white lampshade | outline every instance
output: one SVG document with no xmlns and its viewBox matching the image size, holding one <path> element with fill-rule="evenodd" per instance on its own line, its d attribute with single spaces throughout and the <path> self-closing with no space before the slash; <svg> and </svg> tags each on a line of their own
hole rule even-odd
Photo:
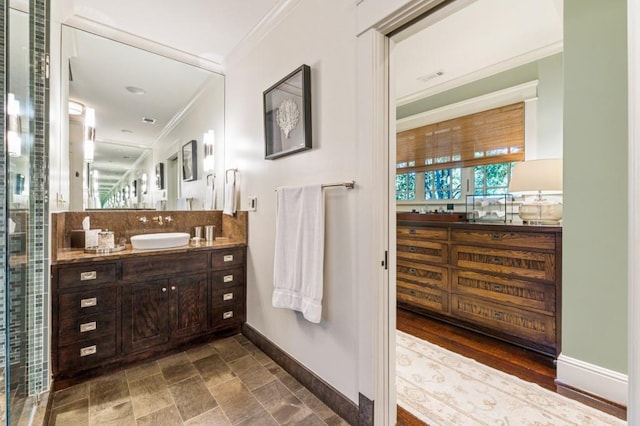
<svg viewBox="0 0 640 426">
<path fill-rule="evenodd" d="M 522 203 L 519 209 L 519 215 L 523 222 L 531 224 L 558 224 L 562 218 L 562 203 L 547 200 L 542 198 L 542 194 L 554 193 L 559 195 L 562 191 L 563 182 L 562 159 L 542 159 L 525 161 L 514 166 L 508 192 L 515 194 L 537 194 L 536 200 Z"/>
<path fill-rule="evenodd" d="M 563 185 L 563 178 L 562 159 L 540 159 L 536 160 L 530 160 L 519 163 L 514 166 L 508 192 L 515 193 L 531 194 L 540 192 L 545 193 L 553 192 L 557 193 L 562 191 Z"/>
</svg>

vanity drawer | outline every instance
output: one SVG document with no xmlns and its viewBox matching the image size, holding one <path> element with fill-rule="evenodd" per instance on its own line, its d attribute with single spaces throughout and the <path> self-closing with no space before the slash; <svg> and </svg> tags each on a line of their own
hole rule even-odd
<svg viewBox="0 0 640 426">
<path fill-rule="evenodd" d="M 416 239 L 398 238 L 397 243 L 397 257 L 404 259 L 431 262 L 442 264 L 446 264 L 448 260 L 448 244 L 441 242 L 435 242 Z"/>
<path fill-rule="evenodd" d="M 440 313 L 447 314 L 449 310 L 449 296 L 448 292 L 398 280 L 396 288 L 396 298 L 398 302 Z"/>
<path fill-rule="evenodd" d="M 427 239 L 436 240 L 441 240 L 446 241 L 448 238 L 448 229 L 446 228 L 433 227 L 421 226 L 412 226 L 399 225 L 397 228 L 397 238 L 400 239 L 404 237 Z"/>
<path fill-rule="evenodd" d="M 114 334 L 67 345 L 58 347 L 58 371 L 76 371 L 91 367 L 97 366 L 105 360 L 116 355 L 116 336 Z"/>
<path fill-rule="evenodd" d="M 244 306 L 241 302 L 234 305 L 228 306 L 214 306 L 212 310 L 211 322 L 211 327 L 215 329 L 219 329 L 227 327 L 235 326 L 244 322 L 245 321 L 244 314 Z"/>
<path fill-rule="evenodd" d="M 212 306 L 228 306 L 244 302 L 244 286 L 234 286 L 236 287 L 222 288 L 213 288 L 211 298 L 212 302 Z"/>
<path fill-rule="evenodd" d="M 555 280 L 555 254 L 546 252 L 538 252 L 522 250 L 511 250 L 494 248 L 458 245 L 452 245 L 451 254 L 451 262 L 453 266 L 509 275 L 516 277 L 551 281 Z"/>
<path fill-rule="evenodd" d="M 233 248 L 217 250 L 212 253 L 212 267 L 215 269 L 222 269 L 244 264 L 244 249 L 240 247 L 238 248 Z"/>
<path fill-rule="evenodd" d="M 556 290 L 554 285 L 537 282 L 509 279 L 482 273 L 460 270 L 452 270 L 452 292 L 467 295 L 473 297 L 479 297 L 510 305 L 551 313 L 555 312 L 556 299 L 555 294 Z"/>
<path fill-rule="evenodd" d="M 451 230 L 451 241 L 468 244 L 489 245 L 511 248 L 516 248 L 518 247 L 530 249 L 555 250 L 555 234 L 550 233 L 530 232 L 521 232 L 482 230 L 458 229 Z"/>
<path fill-rule="evenodd" d="M 59 322 L 59 345 L 66 345 L 71 343 L 95 338 L 100 336 L 116 334 L 116 316 L 115 311 L 110 312 L 66 319 Z"/>
<path fill-rule="evenodd" d="M 244 271 L 242 267 L 221 271 L 217 271 L 212 273 L 212 288 L 214 289 L 231 287 L 240 285 L 244 284 Z"/>
<path fill-rule="evenodd" d="M 112 286 L 102 288 L 64 294 L 60 294 L 58 298 L 58 310 L 60 319 L 73 318 L 103 312 L 115 310 L 116 304 L 116 288 Z"/>
<path fill-rule="evenodd" d="M 100 263 L 98 264 L 88 264 L 77 266 L 67 266 L 59 268 L 57 274 L 58 284 L 58 288 L 65 288 L 79 286 L 106 284 L 112 283 L 116 281 L 116 265 L 112 263 Z"/>
<path fill-rule="evenodd" d="M 412 282 L 418 285 L 446 290 L 449 289 L 448 268 L 439 266 L 407 261 L 400 258 L 397 263 L 397 281 Z"/>
<path fill-rule="evenodd" d="M 451 294 L 451 312 L 453 316 L 496 330 L 515 337 L 524 339 L 545 346 L 555 348 L 556 342 L 555 316 L 530 311 L 516 307 L 512 307 L 468 297 Z"/>
<path fill-rule="evenodd" d="M 142 258 L 126 260 L 122 262 L 122 270 L 123 280 L 133 280 L 140 281 L 146 278 L 167 275 L 172 275 L 203 270 L 208 269 L 208 255 L 205 251 L 201 253 L 191 253 L 187 255 L 157 256 L 150 256 Z"/>
</svg>

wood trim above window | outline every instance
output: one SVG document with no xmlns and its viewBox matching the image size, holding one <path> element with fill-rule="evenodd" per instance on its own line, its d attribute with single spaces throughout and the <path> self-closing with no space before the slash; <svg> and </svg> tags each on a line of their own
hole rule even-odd
<svg viewBox="0 0 640 426">
<path fill-rule="evenodd" d="M 404 166 L 397 168 L 396 173 L 400 174 L 408 172 L 471 166 L 524 160 L 525 145 L 524 124 L 524 102 L 517 103 L 404 131 L 397 134 L 397 163 Z"/>
</svg>

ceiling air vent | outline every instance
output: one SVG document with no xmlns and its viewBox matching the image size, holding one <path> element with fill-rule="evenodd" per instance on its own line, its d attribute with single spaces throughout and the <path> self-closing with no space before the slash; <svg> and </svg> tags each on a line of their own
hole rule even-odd
<svg viewBox="0 0 640 426">
<path fill-rule="evenodd" d="M 148 124 L 154 124 L 156 123 L 156 119 L 155 118 L 143 117 L 142 120 L 143 123 Z"/>
<path fill-rule="evenodd" d="M 444 75 L 444 71 L 440 70 L 439 71 L 433 72 L 417 78 L 417 80 L 419 80 L 423 82 L 426 82 L 435 78 L 437 78 L 443 75 Z"/>
</svg>

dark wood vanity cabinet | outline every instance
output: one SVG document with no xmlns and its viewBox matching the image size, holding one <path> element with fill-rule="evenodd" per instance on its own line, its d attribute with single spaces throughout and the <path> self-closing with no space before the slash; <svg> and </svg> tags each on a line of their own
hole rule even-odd
<svg viewBox="0 0 640 426">
<path fill-rule="evenodd" d="M 527 348 L 556 357 L 560 351 L 560 322 L 562 228 L 558 227 L 542 227 L 463 223 L 442 224 L 425 222 L 397 221 L 397 299 L 399 306 L 507 340 Z"/>
<path fill-rule="evenodd" d="M 238 332 L 246 317 L 245 294 L 246 248 L 241 246 L 176 254 L 152 254 L 142 257 L 124 257 L 116 261 L 94 261 L 52 265 L 52 356 L 55 388 L 63 388 L 77 378 L 127 363 L 160 355 L 194 340 Z"/>
</svg>

